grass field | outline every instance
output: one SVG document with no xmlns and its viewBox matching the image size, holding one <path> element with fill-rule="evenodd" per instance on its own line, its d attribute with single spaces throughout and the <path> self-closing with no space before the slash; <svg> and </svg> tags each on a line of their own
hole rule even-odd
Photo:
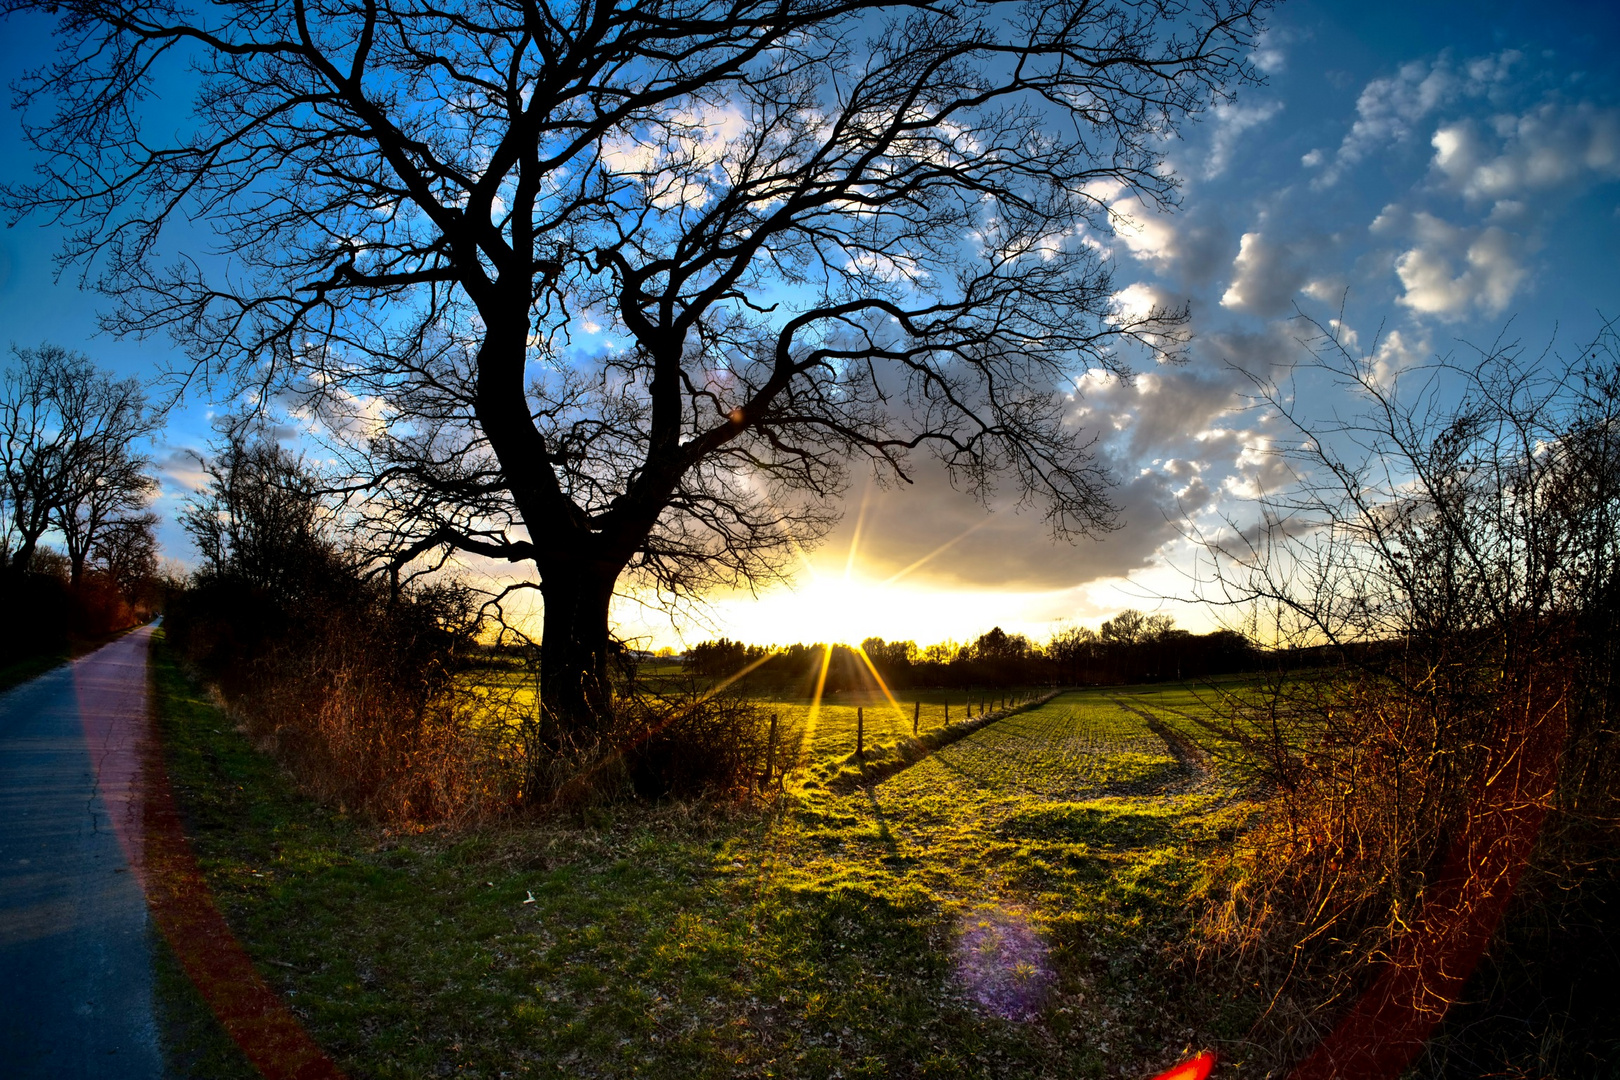
<svg viewBox="0 0 1620 1080">
<path fill-rule="evenodd" d="M 277 768 L 248 748 L 159 651 L 161 723 L 176 784 L 209 879 L 234 928 L 320 1042 L 352 1077 L 485 1076 L 759 1077 L 1148 1075 L 1196 1046 L 1236 1051 L 1257 1005 L 1208 992 L 1181 959 L 1193 901 L 1205 884 L 1205 857 L 1241 822 L 1246 803 L 1215 757 L 1172 747 L 1153 725 L 1205 740 L 1193 699 L 1120 691 L 1077 692 L 992 723 L 879 784 L 844 793 L 795 784 L 769 808 L 620 807 L 582 823 L 510 824 L 469 833 L 388 833 L 300 800 Z M 807 765 L 852 749 L 854 701 L 824 703 L 808 743 Z M 187 1045 L 193 1076 L 228 1075 L 228 1051 Z M 882 738 L 885 708 L 871 704 L 867 729 Z M 195 1013 L 176 989 L 173 1016 Z"/>
</svg>

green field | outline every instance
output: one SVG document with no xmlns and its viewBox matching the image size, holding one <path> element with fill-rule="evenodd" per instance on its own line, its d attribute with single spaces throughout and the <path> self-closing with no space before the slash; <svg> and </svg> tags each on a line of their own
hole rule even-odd
<svg viewBox="0 0 1620 1080">
<path fill-rule="evenodd" d="M 233 925 L 321 1042 L 351 1076 L 955 1077 L 1147 1075 L 1192 1048 L 1217 1046 L 1236 1064 L 1257 1003 L 1206 991 L 1184 959 L 1190 916 L 1206 881 L 1206 861 L 1244 817 L 1241 783 L 1222 766 L 1193 694 L 1112 690 L 1076 692 L 994 722 L 881 783 L 844 792 L 802 785 L 814 766 L 850 752 L 857 704 L 877 739 L 909 734 L 911 697 L 903 718 L 873 700 L 824 702 L 806 744 L 805 769 L 775 803 L 756 808 L 618 807 L 584 821 L 510 824 L 469 832 L 388 833 L 299 800 L 277 768 L 249 750 L 170 665 L 159 679 L 172 766 L 210 879 Z M 802 701 L 771 701 L 786 723 Z M 1186 740 L 1174 749 L 1154 725 Z"/>
</svg>

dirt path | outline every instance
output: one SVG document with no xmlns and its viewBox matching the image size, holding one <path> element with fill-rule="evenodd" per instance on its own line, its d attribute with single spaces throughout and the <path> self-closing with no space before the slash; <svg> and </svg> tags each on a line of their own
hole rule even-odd
<svg viewBox="0 0 1620 1080">
<path fill-rule="evenodd" d="M 142 890 L 121 836 L 138 836 L 138 779 L 148 712 L 146 663 L 152 628 L 144 628 L 0 696 L 0 992 L 0 1036 L 6 1076 L 158 1078 L 164 1075 L 154 1011 L 150 924 Z"/>
</svg>

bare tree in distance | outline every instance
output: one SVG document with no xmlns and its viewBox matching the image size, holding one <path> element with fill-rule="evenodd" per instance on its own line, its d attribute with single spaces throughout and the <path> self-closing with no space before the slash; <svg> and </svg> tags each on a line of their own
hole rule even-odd
<svg viewBox="0 0 1620 1080">
<path fill-rule="evenodd" d="M 116 380 L 82 354 L 45 344 L 37 349 L 12 349 L 15 362 L 0 380 L 0 498 L 6 513 L 6 546 L 13 571 L 28 568 L 41 537 L 54 526 L 65 539 L 71 583 L 78 584 L 90 553 L 105 531 L 118 523 L 139 517 L 157 485 L 147 474 L 150 461 L 136 446 L 159 426 L 162 416 L 150 409 L 139 379 Z"/>
<path fill-rule="evenodd" d="M 147 473 L 151 463 L 146 455 L 136 452 L 127 441 L 104 439 L 81 443 L 70 464 L 56 523 L 63 536 L 73 584 L 80 580 L 91 557 L 113 539 L 110 534 L 123 529 L 125 541 L 145 528 L 146 508 L 158 490 L 158 482 Z"/>
<path fill-rule="evenodd" d="M 204 559 L 204 571 L 217 577 L 231 576 L 252 587 L 291 601 L 338 555 L 316 476 L 303 459 L 270 440 L 230 431 L 216 456 L 200 461 L 208 482 L 205 489 L 192 495 L 179 519 Z"/>
<path fill-rule="evenodd" d="M 158 578 L 159 570 L 159 547 L 155 531 L 160 519 L 154 513 L 144 512 L 110 521 L 97 535 L 91 551 L 92 562 L 125 596 L 134 596 L 143 585 Z"/>
<path fill-rule="evenodd" d="M 1081 371 L 1126 372 L 1125 343 L 1170 360 L 1182 339 L 1184 312 L 1122 308 L 1092 236 L 1110 230 L 1108 201 L 1125 192 L 1163 206 L 1175 200 L 1160 148 L 1180 123 L 1255 74 L 1246 60 L 1267 1 L 1054 3 L 695 0 L 561 5 L 486 0 L 439 9 L 365 0 L 322 5 L 253 0 L 194 19 L 164 4 L 9 0 L 5 11 L 60 13 L 60 56 L 19 86 L 45 175 L 4 195 L 11 214 L 43 213 L 72 228 L 67 255 L 119 302 L 106 324 L 121 333 L 171 332 L 191 350 L 192 373 L 326 416 L 364 451 L 350 488 L 395 567 L 429 568 L 461 554 L 530 565 L 543 600 L 542 701 L 564 730 L 601 731 L 608 713 L 609 603 L 621 578 L 681 595 L 778 573 L 786 545 L 822 535 L 853 459 L 905 481 L 917 450 L 941 459 L 955 481 L 984 493 L 1001 477 L 1044 508 L 1054 534 L 1084 536 L 1112 525 L 1107 475 L 1064 413 Z M 153 141 L 138 120 L 153 63 L 183 54 L 201 75 L 193 126 L 182 142 Z M 195 217 L 216 226 L 218 274 L 192 259 L 161 265 L 165 226 Z"/>
</svg>

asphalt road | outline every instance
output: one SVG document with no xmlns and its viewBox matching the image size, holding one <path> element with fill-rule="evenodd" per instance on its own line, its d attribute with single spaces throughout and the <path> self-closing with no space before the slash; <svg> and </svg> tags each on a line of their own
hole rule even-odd
<svg viewBox="0 0 1620 1080">
<path fill-rule="evenodd" d="M 135 631 L 76 661 L 0 696 L 0 1076 L 11 1078 L 158 1078 L 165 1075 L 154 1011 L 151 923 L 135 867 L 140 865 L 140 750 L 148 729 L 147 659 L 153 627 Z"/>
</svg>

